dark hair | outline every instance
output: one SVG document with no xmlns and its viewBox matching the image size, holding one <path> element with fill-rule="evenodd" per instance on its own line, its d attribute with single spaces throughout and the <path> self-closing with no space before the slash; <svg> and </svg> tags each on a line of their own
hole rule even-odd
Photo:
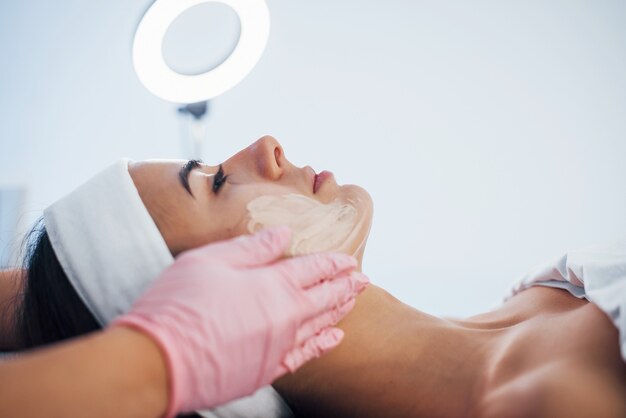
<svg viewBox="0 0 626 418">
<path fill-rule="evenodd" d="M 26 274 L 24 279 L 22 300 L 16 313 L 16 329 L 19 344 L 21 349 L 27 349 L 63 340 L 94 331 L 101 328 L 99 324 L 83 302 L 69 281 L 58 260 L 42 221 L 40 219 L 26 238 L 25 255 L 25 264 Z"/>
</svg>

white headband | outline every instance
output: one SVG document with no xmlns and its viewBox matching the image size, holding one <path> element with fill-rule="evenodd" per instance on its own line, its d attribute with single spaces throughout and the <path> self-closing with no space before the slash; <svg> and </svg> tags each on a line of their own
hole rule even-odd
<svg viewBox="0 0 626 418">
<path fill-rule="evenodd" d="M 55 253 L 65 273 L 76 291 L 101 325 L 106 325 L 116 317 L 128 311 L 135 300 L 161 272 L 174 261 L 164 240 L 142 201 L 128 171 L 129 159 L 123 159 L 110 166 L 68 195 L 53 204 L 44 211 L 45 226 Z"/>
</svg>

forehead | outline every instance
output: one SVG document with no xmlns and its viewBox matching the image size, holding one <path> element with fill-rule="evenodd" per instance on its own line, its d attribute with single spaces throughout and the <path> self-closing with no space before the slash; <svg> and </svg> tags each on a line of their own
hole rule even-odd
<svg viewBox="0 0 626 418">
<path fill-rule="evenodd" d="M 178 171 L 187 161 L 179 159 L 156 159 L 152 160 L 134 161 L 129 164 L 129 171 L 134 181 L 136 177 L 143 178 L 147 176 L 156 176 L 165 178 L 174 175 L 174 179 Z"/>
<path fill-rule="evenodd" d="M 158 225 L 163 222 L 162 216 L 167 213 L 171 216 L 179 211 L 181 205 L 187 203 L 187 198 L 190 197 L 180 184 L 178 176 L 178 172 L 185 162 L 184 160 L 148 160 L 146 161 L 134 162 L 129 165 L 129 172 L 133 181 L 144 204 L 155 221 Z"/>
<path fill-rule="evenodd" d="M 186 162 L 185 160 L 147 160 L 145 161 L 132 162 L 129 166 L 129 172 L 133 181 L 141 196 L 163 191 L 167 191 L 174 194 L 178 181 L 178 173 L 180 169 Z"/>
</svg>

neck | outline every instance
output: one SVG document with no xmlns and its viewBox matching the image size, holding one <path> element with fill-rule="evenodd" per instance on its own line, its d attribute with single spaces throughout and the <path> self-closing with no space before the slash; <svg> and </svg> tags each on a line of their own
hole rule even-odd
<svg viewBox="0 0 626 418">
<path fill-rule="evenodd" d="M 305 416 L 381 417 L 403 416 L 426 417 L 464 417 L 478 403 L 483 385 L 482 377 L 489 368 L 488 360 L 496 335 L 489 331 L 466 328 L 416 310 L 402 303 L 381 289 L 372 286 L 361 295 L 354 310 L 340 325 L 346 332 L 345 339 L 339 347 L 327 355 L 308 364 L 295 374 L 279 381 L 275 385 L 299 413 L 303 411 Z"/>
</svg>

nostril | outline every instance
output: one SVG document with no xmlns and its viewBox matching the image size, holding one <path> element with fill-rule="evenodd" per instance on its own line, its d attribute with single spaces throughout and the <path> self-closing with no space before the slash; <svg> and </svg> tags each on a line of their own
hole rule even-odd
<svg viewBox="0 0 626 418">
<path fill-rule="evenodd" d="M 280 147 L 275 147 L 274 152 L 275 160 L 278 166 L 281 167 L 282 151 Z"/>
</svg>

